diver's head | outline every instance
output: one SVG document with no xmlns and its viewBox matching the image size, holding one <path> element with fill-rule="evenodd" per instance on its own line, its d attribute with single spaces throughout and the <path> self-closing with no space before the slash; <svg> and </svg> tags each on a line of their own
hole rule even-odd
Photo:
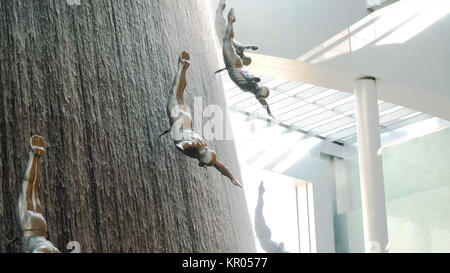
<svg viewBox="0 0 450 273">
<path fill-rule="evenodd" d="M 210 165 L 210 164 L 215 162 L 216 160 L 216 153 L 213 151 L 209 149 L 202 151 L 200 157 L 200 165 Z"/>
<path fill-rule="evenodd" d="M 252 60 L 251 59 L 250 57 L 244 56 L 242 59 L 243 64 L 246 66 L 250 65 Z"/>
<path fill-rule="evenodd" d="M 269 96 L 270 92 L 268 87 L 263 86 L 259 88 L 256 95 L 258 97 L 267 98 Z"/>
</svg>

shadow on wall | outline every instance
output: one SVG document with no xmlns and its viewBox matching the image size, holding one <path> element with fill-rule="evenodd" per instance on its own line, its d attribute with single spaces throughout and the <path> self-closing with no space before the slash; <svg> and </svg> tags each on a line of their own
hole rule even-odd
<svg viewBox="0 0 450 273">
<path fill-rule="evenodd" d="M 287 253 L 284 249 L 284 242 L 277 243 L 271 240 L 271 236 L 272 237 L 270 228 L 267 225 L 264 218 L 263 211 L 264 201 L 263 197 L 265 189 L 262 181 L 259 187 L 258 198 L 258 202 L 255 211 L 255 231 L 260 243 L 261 247 L 268 253 Z"/>
</svg>

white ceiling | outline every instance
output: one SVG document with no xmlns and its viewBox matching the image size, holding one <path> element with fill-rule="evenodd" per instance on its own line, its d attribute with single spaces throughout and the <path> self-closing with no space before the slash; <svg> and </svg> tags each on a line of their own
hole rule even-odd
<svg viewBox="0 0 450 273">
<path fill-rule="evenodd" d="M 235 10 L 237 19 L 235 26 L 237 40 L 247 43 L 252 43 L 259 46 L 258 53 L 286 58 L 295 59 L 360 19 L 369 14 L 365 0 L 250 0 L 226 0 L 227 6 L 225 15 L 232 6 Z M 210 5 L 215 9 L 220 0 L 209 0 Z"/>
<path fill-rule="evenodd" d="M 450 0 L 402 0 L 368 15 L 365 0 L 338 0 L 282 0 L 278 1 L 258 0 L 241 1 L 237 0 L 227 0 L 227 7 L 235 8 L 237 15 L 236 36 L 240 41 L 260 45 L 259 52 L 269 57 L 283 57 L 293 60 L 297 58 L 298 66 L 303 67 L 295 71 L 283 61 L 284 68 L 273 64 L 274 58 L 268 58 L 262 62 L 254 62 L 249 68 L 251 73 L 262 72 L 260 68 L 264 65 L 264 76 L 307 83 L 348 92 L 352 92 L 352 81 L 360 75 L 369 75 L 377 78 L 377 82 L 379 98 L 388 102 L 450 120 L 450 34 Z M 271 69 L 283 75 L 279 77 L 270 71 Z M 291 77 L 295 73 L 299 74 Z"/>
</svg>

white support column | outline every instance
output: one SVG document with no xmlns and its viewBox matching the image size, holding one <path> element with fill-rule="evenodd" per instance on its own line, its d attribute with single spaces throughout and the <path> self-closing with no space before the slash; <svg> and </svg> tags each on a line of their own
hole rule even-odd
<svg viewBox="0 0 450 273">
<path fill-rule="evenodd" d="M 359 161 L 361 188 L 362 210 L 364 232 L 365 252 L 388 252 L 388 239 L 387 220 L 385 198 L 383 172 L 381 155 L 376 154 L 380 148 L 379 116 L 377 94 L 375 78 L 369 77 L 364 77 L 356 80 L 353 84 L 356 104 L 357 132 Z"/>
</svg>

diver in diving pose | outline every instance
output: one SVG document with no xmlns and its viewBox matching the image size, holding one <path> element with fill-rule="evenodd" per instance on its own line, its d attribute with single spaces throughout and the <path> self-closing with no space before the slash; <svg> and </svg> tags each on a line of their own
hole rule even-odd
<svg viewBox="0 0 450 273">
<path fill-rule="evenodd" d="M 270 95 L 269 88 L 263 86 L 259 86 L 258 84 L 261 80 L 261 79 L 252 75 L 243 69 L 243 63 L 242 59 L 238 56 L 235 49 L 233 40 L 234 36 L 233 23 L 236 21 L 234 9 L 232 8 L 228 15 L 228 23 L 223 41 L 223 56 L 226 68 L 230 77 L 235 84 L 243 91 L 253 93 L 262 106 L 266 108 L 268 114 L 273 117 L 269 108 L 269 106 L 265 99 Z"/>
<path fill-rule="evenodd" d="M 18 214 L 20 223 L 20 227 L 22 231 L 22 248 L 25 252 L 32 253 L 59 253 L 59 251 L 51 242 L 46 239 L 47 225 L 43 216 L 43 212 L 38 195 L 38 188 L 40 180 L 40 172 L 39 168 L 40 158 L 45 152 L 45 140 L 41 137 L 36 135 L 31 137 L 30 142 L 31 147 L 30 156 L 27 166 L 24 179 L 22 183 L 21 193 L 18 202 Z"/>
<path fill-rule="evenodd" d="M 216 153 L 207 147 L 207 142 L 192 130 L 192 119 L 186 108 L 183 95 L 186 85 L 186 71 L 190 64 L 189 60 L 190 58 L 188 53 L 184 51 L 181 54 L 178 61 L 178 70 L 175 76 L 169 100 L 167 106 L 167 113 L 170 121 L 171 129 L 164 132 L 161 136 L 169 132 L 171 132 L 175 144 L 178 150 L 188 156 L 199 160 L 199 166 L 204 167 L 213 166 L 225 176 L 229 178 L 234 185 L 241 187 L 241 184 L 235 179 L 227 168 L 216 159 Z"/>
<path fill-rule="evenodd" d="M 223 46 L 223 37 L 225 36 L 227 24 L 225 19 L 223 15 L 223 11 L 225 10 L 226 5 L 225 0 L 220 0 L 219 5 L 216 11 L 216 15 L 215 24 L 216 33 L 222 46 Z M 252 45 L 248 45 L 242 44 L 234 39 L 233 40 L 233 41 L 235 49 L 237 55 L 242 59 L 243 65 L 247 66 L 251 64 L 251 58 L 245 55 L 244 52 L 247 49 L 257 50 L 259 48 L 256 46 Z M 220 72 L 226 69 L 227 68 L 222 69 L 215 72 L 216 73 Z"/>
</svg>

